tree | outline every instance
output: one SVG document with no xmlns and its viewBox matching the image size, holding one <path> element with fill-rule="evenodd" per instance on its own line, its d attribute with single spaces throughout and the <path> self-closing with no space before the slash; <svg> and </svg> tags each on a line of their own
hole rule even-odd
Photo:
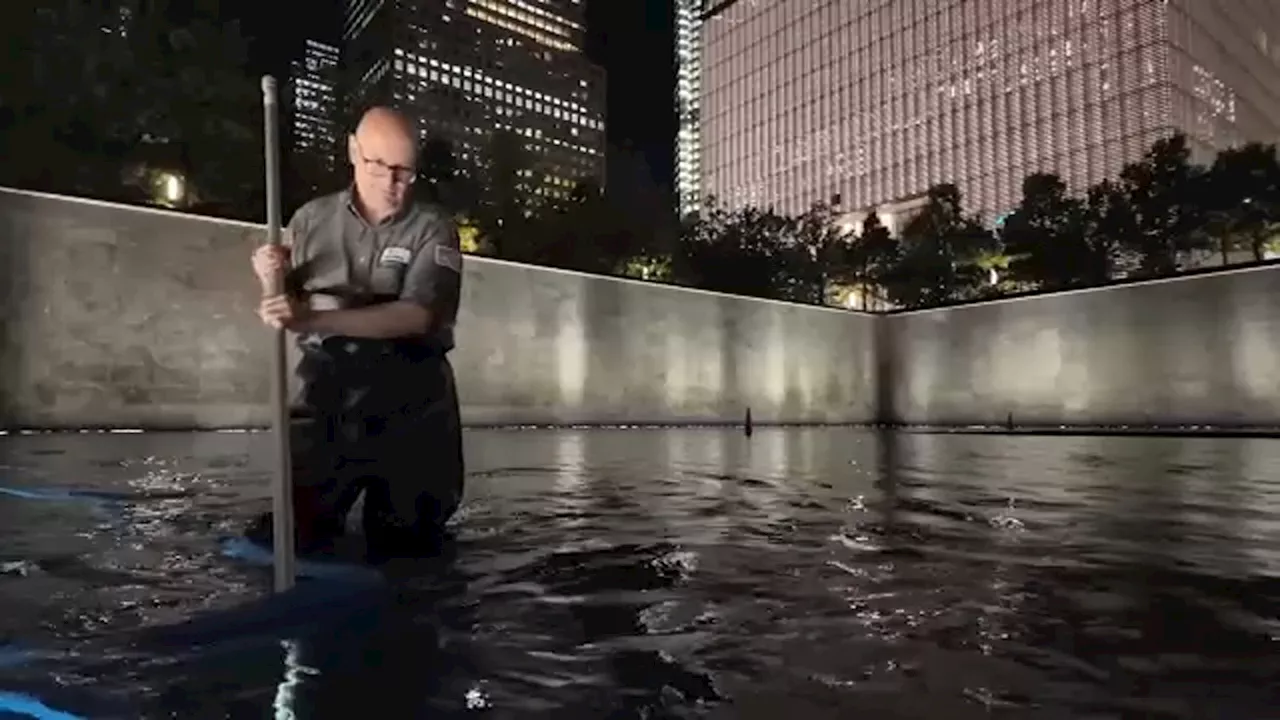
<svg viewBox="0 0 1280 720">
<path fill-rule="evenodd" d="M 264 214 L 263 174 L 260 88 L 248 69 L 247 46 L 236 23 L 218 24 L 213 13 L 206 19 L 194 19 L 182 28 L 165 31 L 158 18 L 148 17 L 153 24 L 145 36 L 154 42 L 142 50 L 134 43 L 138 63 L 144 68 L 165 67 L 157 83 L 158 96 L 138 97 L 138 105 L 151 111 L 139 119 L 142 142 L 149 138 L 175 147 L 181 158 L 178 169 L 201 194 L 205 207 L 221 215 Z"/>
<path fill-rule="evenodd" d="M 537 253 L 532 241 L 530 222 L 531 212 L 527 206 L 528 185 L 524 178 L 533 168 L 521 137 L 509 130 L 494 130 L 490 136 L 489 149 L 484 175 L 484 192 L 476 214 L 486 250 L 499 257 L 520 262 L 531 262 Z"/>
<path fill-rule="evenodd" d="M 459 218 L 481 217 L 484 213 L 480 203 L 480 193 L 474 181 L 459 167 L 453 143 L 445 137 L 431 135 L 424 143 L 420 152 L 418 182 L 426 198 L 440 205 Z"/>
<path fill-rule="evenodd" d="M 779 296 L 780 278 L 785 276 L 787 270 L 781 267 L 777 257 L 777 249 L 783 243 L 788 220 L 772 211 L 749 207 L 730 211 L 720 207 L 714 198 L 709 198 L 703 211 L 689 220 L 685 227 L 676 266 L 679 278 L 688 284 L 711 290 L 733 294 L 772 298 Z"/>
<path fill-rule="evenodd" d="M 577 183 L 566 202 L 548 206 L 536 216 L 528 228 L 528 236 L 524 244 L 527 249 L 527 261 L 539 264 L 596 273 L 613 274 L 623 272 L 627 260 L 637 255 L 637 236 L 596 182 L 587 180 Z"/>
<path fill-rule="evenodd" d="M 780 271 L 775 279 L 775 298 L 810 304 L 825 304 L 829 301 L 828 292 L 834 281 L 847 277 L 852 273 L 854 260 L 853 244 L 837 228 L 831 207 L 819 203 L 798 217 L 784 219 L 784 225 L 776 255 Z"/>
<path fill-rule="evenodd" d="M 644 253 L 627 258 L 618 272 L 623 276 L 644 280 L 663 281 L 672 281 L 677 276 L 671 255 L 656 253 Z"/>
<path fill-rule="evenodd" d="M 427 138 L 421 147 L 418 165 L 418 180 L 419 186 L 433 202 L 448 205 L 450 189 L 458 174 L 457 159 L 451 142 L 446 138 L 434 135 Z"/>
<path fill-rule="evenodd" d="M 460 249 L 465 253 L 478 253 L 482 249 L 481 244 L 480 232 L 477 226 L 466 216 L 459 216 L 456 218 L 458 227 Z"/>
<path fill-rule="evenodd" d="M 782 215 L 771 210 L 747 207 L 729 211 L 719 206 L 714 198 L 709 197 L 701 213 L 686 218 L 679 251 L 672 266 L 676 278 L 692 285 L 722 292 L 814 304 L 826 304 L 832 284 L 850 276 L 854 272 L 855 246 L 837 228 L 830 208 L 819 204 L 800 216 Z"/>
<path fill-rule="evenodd" d="M 96 166 L 99 153 L 84 153 L 85 136 L 91 133 L 87 122 L 95 116 L 91 104 L 106 94 L 106 86 L 99 89 L 96 76 L 119 63 L 125 49 L 117 37 L 97 30 L 105 18 L 99 7 L 67 1 L 38 7 L 30 3 L 6 3 L 0 11 L 0 52 L 5 70 L 0 76 L 0 121 L 4 122 L 0 149 L 6 161 L 0 166 L 7 182 L 46 190 L 72 191 L 91 177 L 117 174 Z"/>
<path fill-rule="evenodd" d="M 473 219 L 479 210 L 473 185 L 460 171 L 452 143 L 446 138 L 439 136 L 430 136 L 423 144 L 419 156 L 417 185 L 424 198 L 438 205 L 453 215 L 458 227 L 460 246 L 463 252 L 474 253 L 482 251 L 482 230 Z"/>
<path fill-rule="evenodd" d="M 623 261 L 621 271 L 632 276 L 652 279 L 667 278 L 679 240 L 680 225 L 676 210 L 676 197 L 670 188 L 656 180 L 643 152 L 627 144 L 619 146 L 610 144 L 606 150 L 608 170 L 608 188 L 605 194 L 610 210 L 626 228 L 633 256 Z"/>
<path fill-rule="evenodd" d="M 1163 275 L 1175 272 L 1186 258 L 1207 247 L 1207 209 L 1201 198 L 1206 186 L 1204 170 L 1192 164 L 1186 137 L 1180 134 L 1156 141 L 1141 161 L 1126 166 L 1120 175 L 1137 222 L 1137 232 L 1124 238 L 1126 245 L 1138 258 L 1138 273 L 1145 276 Z"/>
<path fill-rule="evenodd" d="M 882 295 L 881 287 L 892 269 L 899 262 L 901 246 L 882 222 L 878 214 L 873 209 L 863 220 L 860 234 L 853 244 L 847 267 L 850 271 L 843 280 L 853 288 L 860 300 L 861 309 L 870 310 L 870 299 Z"/>
<path fill-rule="evenodd" d="M 216 3 L 206 0 L 191 5 L 164 0 L 88 3 L 67 1 L 31 5 L 15 3 L 4 10 L 0 33 L 9 52 L 0 82 L 6 175 L 9 181 L 53 190 L 129 200 L 146 200 L 146 183 L 132 189 L 121 179 L 128 166 L 167 163 L 163 169 L 182 176 L 196 203 L 234 216 L 259 217 L 263 210 L 261 108 L 256 82 L 247 71 L 247 47 L 236 23 L 219 23 Z"/>
<path fill-rule="evenodd" d="M 337 179 L 332 167 L 318 152 L 291 153 L 284 157 L 281 169 L 282 204 L 285 217 L 291 216 L 292 212 L 320 194 L 333 190 Z"/>
<path fill-rule="evenodd" d="M 995 239 L 976 218 L 966 215 L 962 209 L 960 191 L 952 184 L 939 184 L 929 190 L 927 203 L 920 213 L 909 222 L 903 232 L 896 261 L 881 280 L 890 301 L 900 306 L 917 307 L 979 297 L 990 276 L 981 262 L 998 248 Z"/>
<path fill-rule="evenodd" d="M 1132 262 L 1123 262 L 1122 253 L 1125 247 L 1125 239 L 1138 233 L 1137 221 L 1124 188 L 1114 181 L 1105 180 L 1089 188 L 1085 202 L 1083 227 L 1085 254 L 1081 283 L 1101 284 L 1115 277 L 1122 265 L 1132 265 Z"/>
<path fill-rule="evenodd" d="M 1209 171 L 1207 202 L 1209 209 L 1211 234 L 1215 236 L 1223 265 L 1228 264 L 1230 251 L 1238 249 L 1248 250 L 1255 261 L 1263 261 L 1269 243 L 1280 231 L 1280 166 L 1276 146 L 1251 143 L 1239 147 L 1226 149 L 1219 153 Z"/>
<path fill-rule="evenodd" d="M 1084 203 L 1069 196 L 1066 185 L 1057 175 L 1038 173 L 1026 178 L 1023 183 L 1023 195 L 1019 207 L 1005 222 L 1000 234 L 1005 254 L 1009 257 L 1008 272 L 1015 286 L 1060 289 L 1084 282 L 1088 275 L 1089 260 L 1084 231 Z"/>
</svg>

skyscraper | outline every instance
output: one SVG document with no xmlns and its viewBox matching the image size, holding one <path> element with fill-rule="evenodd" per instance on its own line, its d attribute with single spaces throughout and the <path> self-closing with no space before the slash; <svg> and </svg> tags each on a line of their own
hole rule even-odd
<svg viewBox="0 0 1280 720">
<path fill-rule="evenodd" d="M 1280 6 L 1266 0 L 923 0 L 770 2 L 742 0 L 704 28 L 701 123 L 703 190 L 731 204 L 757 203 L 796 213 L 816 202 L 838 201 L 842 210 L 859 211 L 917 197 L 935 182 L 955 182 L 966 196 L 966 205 L 992 220 L 1017 204 L 1023 177 L 1035 171 L 1057 172 L 1076 190 L 1116 173 L 1163 135 L 1186 132 L 1198 160 L 1208 160 L 1216 150 L 1245 140 L 1280 140 Z"/>
<path fill-rule="evenodd" d="M 698 211 L 702 200 L 700 112 L 702 70 L 701 66 L 702 44 L 702 0 L 675 0 L 676 93 L 677 129 L 675 176 L 679 215 L 684 215 Z"/>
<path fill-rule="evenodd" d="M 460 174 L 482 180 L 490 159 L 490 134 L 495 130 L 512 133 L 520 140 L 525 162 L 523 189 L 530 200 L 567 197 L 575 184 L 586 179 L 604 182 L 604 72 L 584 57 L 585 19 L 584 0 L 346 0 L 343 33 L 351 98 L 354 108 L 377 102 L 392 104 L 419 118 L 425 135 L 450 142 Z"/>
<path fill-rule="evenodd" d="M 335 174 L 341 146 L 339 142 L 344 135 L 340 126 L 340 108 L 338 103 L 340 50 L 336 45 L 317 39 L 304 39 L 301 54 L 292 61 L 282 100 L 285 109 L 288 161 L 294 164 L 303 180 L 310 186 L 306 189 L 309 195 L 319 191 Z"/>
</svg>

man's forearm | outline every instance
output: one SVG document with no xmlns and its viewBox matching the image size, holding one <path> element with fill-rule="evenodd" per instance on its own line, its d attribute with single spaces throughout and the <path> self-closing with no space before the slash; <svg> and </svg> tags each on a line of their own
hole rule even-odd
<svg viewBox="0 0 1280 720">
<path fill-rule="evenodd" d="M 428 331 L 431 321 L 431 313 L 420 305 L 407 301 L 397 301 L 363 308 L 312 311 L 299 331 L 371 339 L 393 339 L 421 335 Z"/>
</svg>

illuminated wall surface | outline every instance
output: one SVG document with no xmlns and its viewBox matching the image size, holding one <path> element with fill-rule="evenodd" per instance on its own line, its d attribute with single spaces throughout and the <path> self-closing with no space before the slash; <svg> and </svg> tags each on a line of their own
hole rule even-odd
<svg viewBox="0 0 1280 720">
<path fill-rule="evenodd" d="M 347 0 L 344 30 L 353 105 L 387 102 L 407 110 L 422 120 L 424 134 L 450 140 L 461 174 L 482 181 L 489 154 L 489 136 L 494 128 L 512 131 L 520 137 L 527 156 L 522 188 L 533 198 L 565 198 L 579 179 L 604 180 L 605 79 L 603 70 L 588 61 L 582 51 L 585 34 L 585 0 L 436 0 L 429 2 L 396 2 L 388 0 Z"/>
<path fill-rule="evenodd" d="M 676 186 L 680 215 L 696 212 L 701 206 L 701 138 L 700 134 L 701 66 L 702 43 L 701 36 L 702 23 L 699 19 L 703 0 L 676 0 L 675 8 L 676 50 L 676 109 L 678 120 L 676 144 Z"/>
<path fill-rule="evenodd" d="M 877 317 L 521 265 L 471 256 L 467 261 L 455 362 L 466 423 L 625 423 L 734 422 L 751 406 L 755 421 L 860 422 L 882 420 L 945 425 L 1014 421 L 1027 424 L 1184 423 L 1280 426 L 1280 377 L 1275 370 L 1280 338 L 1280 265 Z M 0 426 L 204 428 L 269 424 L 271 335 L 253 314 L 258 295 L 247 267 L 248 249 L 263 239 L 261 226 L 0 189 L 0 301 L 7 310 L 0 336 Z"/>
<path fill-rule="evenodd" d="M 704 28 L 702 91 L 703 190 L 730 203 L 773 203 L 781 210 L 798 211 L 838 196 L 844 209 L 864 208 L 916 195 L 938 181 L 955 181 L 968 198 L 966 204 L 991 218 L 1017 204 L 1022 178 L 1034 171 L 1058 172 L 1076 191 L 1115 173 L 1167 132 L 1187 132 L 1200 160 L 1235 141 L 1280 141 L 1280 4 L 1270 0 L 803 0 L 783 2 L 743 0 Z"/>
<path fill-rule="evenodd" d="M 879 379 L 887 397 L 881 418 L 894 423 L 940 425 L 1004 425 L 1009 418 L 1023 426 L 1118 425 L 1253 426 L 1280 427 L 1280 377 L 1276 372 L 1280 335 L 1280 268 L 1274 265 L 1222 271 L 1204 275 L 998 301 L 954 308 L 914 311 L 885 317 L 891 323 L 877 352 L 887 372 Z"/>
<path fill-rule="evenodd" d="M 271 334 L 253 314 L 259 294 L 248 266 L 249 249 L 264 236 L 260 226 L 145 209 L 0 189 L 0 226 L 7 230 L 0 248 L 0 298 L 6 311 L 0 334 L 0 427 L 240 427 L 269 425 Z M 738 422 L 750 406 L 757 421 L 870 421 L 874 412 L 872 347 L 875 317 L 549 269 L 471 256 L 466 261 L 457 348 L 451 356 L 457 372 L 464 422 L 484 424 Z"/>
</svg>

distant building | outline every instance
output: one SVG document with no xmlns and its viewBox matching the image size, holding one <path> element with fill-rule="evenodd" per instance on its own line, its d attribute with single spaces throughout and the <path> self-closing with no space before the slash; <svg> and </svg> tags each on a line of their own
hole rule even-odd
<svg viewBox="0 0 1280 720">
<path fill-rule="evenodd" d="M 675 0 L 676 96 L 675 100 L 678 123 L 676 146 L 675 180 L 679 214 L 683 216 L 700 210 L 702 205 L 701 148 L 701 125 L 700 112 L 702 73 L 702 22 L 701 17 L 703 0 Z"/>
<path fill-rule="evenodd" d="M 342 142 L 345 136 L 342 128 L 339 84 L 340 74 L 340 50 L 336 44 L 316 39 L 304 39 L 300 55 L 292 61 L 281 101 L 286 113 L 282 119 L 286 123 L 284 137 L 287 162 L 291 163 L 300 179 L 308 185 L 306 194 L 313 194 L 326 188 L 337 174 L 344 149 Z"/>
<path fill-rule="evenodd" d="M 1280 140 L 1280 3 L 1252 0 L 937 0 L 773 2 L 742 0 L 702 27 L 699 121 L 701 190 L 731 205 L 760 204 L 795 213 L 838 196 L 845 209 L 877 207 L 889 200 L 917 196 L 938 182 L 955 182 L 965 197 L 965 206 L 991 222 L 1017 204 L 1024 176 L 1038 171 L 1058 173 L 1075 192 L 1116 173 L 1160 138 L 1175 132 L 1187 133 L 1198 161 L 1208 161 L 1217 150 L 1247 140 Z"/>
<path fill-rule="evenodd" d="M 389 103 L 419 118 L 425 138 L 443 139 L 452 146 L 459 174 L 482 181 L 489 163 L 491 133 L 496 130 L 513 133 L 522 147 L 526 163 L 521 190 L 529 202 L 567 198 L 578 181 L 591 180 L 603 186 L 605 175 L 605 73 L 584 57 L 585 0 L 443 0 L 427 1 L 346 0 L 343 27 L 344 73 L 352 110 L 375 103 Z"/>
</svg>

